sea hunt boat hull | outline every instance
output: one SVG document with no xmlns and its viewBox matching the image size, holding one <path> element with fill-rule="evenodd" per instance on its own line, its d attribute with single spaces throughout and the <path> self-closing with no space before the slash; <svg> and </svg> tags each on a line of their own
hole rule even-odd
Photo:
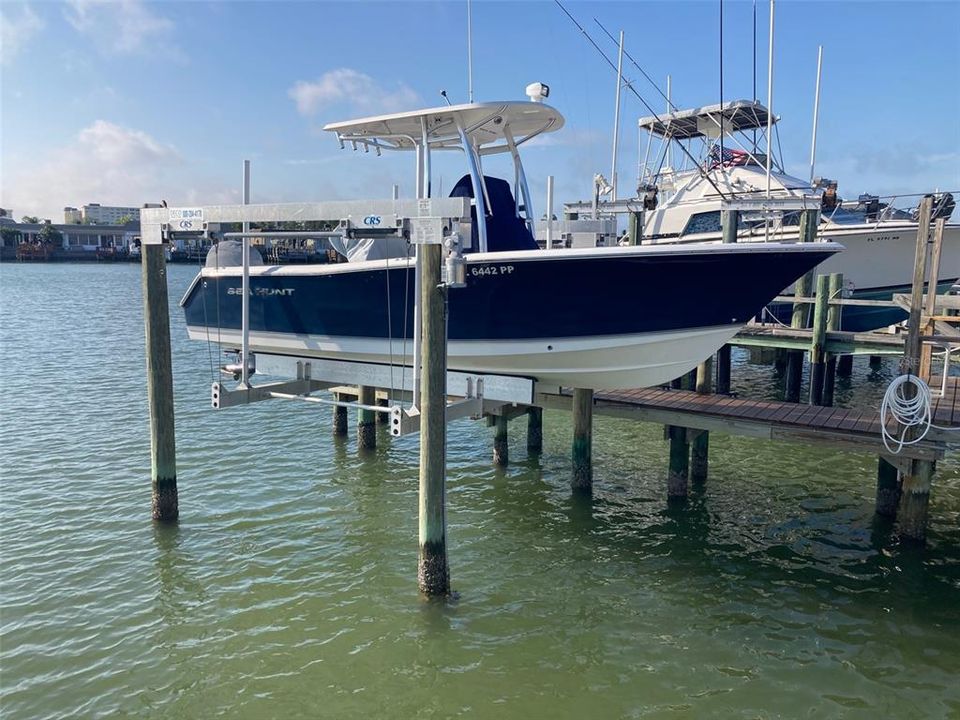
<svg viewBox="0 0 960 720">
<path fill-rule="evenodd" d="M 531 377 L 543 384 L 604 389 L 658 385 L 689 371 L 724 344 L 783 287 L 843 248 L 833 243 L 780 245 L 773 244 L 634 247 L 596 250 L 524 251 L 473 254 L 466 257 L 467 287 L 449 290 L 448 367 L 452 370 Z M 265 353 L 409 366 L 412 353 L 414 280 L 413 260 L 405 258 L 330 265 L 250 267 L 250 348 Z M 203 268 L 181 301 L 190 338 L 239 347 L 241 322 L 241 268 Z"/>
</svg>

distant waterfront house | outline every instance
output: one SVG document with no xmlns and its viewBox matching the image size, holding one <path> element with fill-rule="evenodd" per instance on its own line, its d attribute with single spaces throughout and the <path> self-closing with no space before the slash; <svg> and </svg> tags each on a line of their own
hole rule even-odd
<svg viewBox="0 0 960 720">
<path fill-rule="evenodd" d="M 140 222 L 130 222 L 123 225 L 57 224 L 52 225 L 60 233 L 62 240 L 61 247 L 56 248 L 55 256 L 66 258 L 73 257 L 85 257 L 94 258 L 99 250 L 111 248 L 116 252 L 127 253 L 140 233 Z M 3 222 L 2 245 L 4 259 L 13 257 L 17 246 L 21 244 L 38 244 L 41 231 L 45 223 L 25 223 Z"/>
</svg>

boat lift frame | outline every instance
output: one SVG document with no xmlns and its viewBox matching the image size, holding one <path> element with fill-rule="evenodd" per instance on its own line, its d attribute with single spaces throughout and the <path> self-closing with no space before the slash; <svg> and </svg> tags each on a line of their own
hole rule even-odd
<svg viewBox="0 0 960 720">
<path fill-rule="evenodd" d="M 195 207 L 144 208 L 141 212 L 142 243 L 161 244 L 175 235 L 209 236 L 211 225 L 286 222 L 337 221 L 336 231 L 275 232 L 282 236 L 315 237 L 406 238 L 412 245 L 441 244 L 454 256 L 459 253 L 461 236 L 469 237 L 470 198 L 406 199 L 223 205 Z M 419 383 L 415 383 L 412 392 L 391 386 L 398 367 L 402 375 L 409 369 L 417 373 L 419 350 L 414 342 L 413 366 L 344 361 L 314 357 L 250 352 L 245 332 L 238 365 L 221 367 L 221 372 L 235 375 L 240 382 L 232 388 L 217 380 L 211 386 L 211 406 L 217 410 L 276 398 L 389 413 L 391 434 L 398 437 L 420 431 Z M 447 422 L 465 417 L 479 417 L 500 412 L 504 406 L 528 406 L 534 403 L 535 383 L 533 378 L 447 371 Z M 346 385 L 387 388 L 396 402 L 388 407 L 317 397 L 314 393 Z M 270 237 L 274 232 L 223 232 L 222 237 L 239 238 L 247 248 L 251 237 Z M 249 380 L 250 371 L 277 379 L 255 385 Z M 249 256 L 244 252 L 244 287 L 249 288 Z M 249 308 L 244 304 L 243 327 L 248 327 Z M 444 278 L 446 286 L 456 288 L 455 278 Z"/>
</svg>

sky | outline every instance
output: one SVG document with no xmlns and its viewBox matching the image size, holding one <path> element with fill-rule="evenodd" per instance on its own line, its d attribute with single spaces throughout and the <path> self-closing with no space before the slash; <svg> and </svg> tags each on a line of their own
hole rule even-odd
<svg viewBox="0 0 960 720">
<path fill-rule="evenodd" d="M 413 196 L 414 160 L 404 152 L 383 157 L 340 149 L 333 135 L 320 129 L 327 122 L 442 105 L 441 89 L 456 103 L 467 101 L 466 2 L 165 2 L 82 0 L 22 3 L 5 0 L 0 7 L 0 207 L 62 222 L 64 207 L 93 203 L 128 206 L 165 200 L 172 206 L 239 202 L 243 159 L 252 160 L 252 202 L 388 197 L 395 182 L 404 196 Z M 808 174 L 818 44 L 824 53 L 816 174 L 837 179 L 843 198 L 867 192 L 884 195 L 960 188 L 960 2 L 810 2 L 782 0 L 776 4 L 773 102 L 786 169 L 803 178 Z M 557 201 L 588 198 L 594 173 L 611 173 L 616 74 L 554 2 L 473 1 L 473 89 L 476 101 L 523 99 L 526 84 L 539 80 L 551 86 L 549 102 L 566 117 L 566 127 L 526 148 L 524 163 L 534 198 L 545 197 L 546 176 L 555 175 Z M 614 35 L 623 29 L 627 51 L 662 88 L 671 75 L 674 103 L 684 108 L 712 104 L 720 100 L 720 1 L 636 2 L 563 2 L 610 58 L 617 51 L 596 20 Z M 753 2 L 723 2 L 723 99 L 753 98 Z M 633 188 L 638 160 L 637 119 L 650 113 L 636 97 L 624 91 L 618 156 L 620 187 Z M 757 2 L 757 92 L 767 102 L 768 2 Z M 465 170 L 460 156 L 435 164 L 434 189 L 449 189 Z M 624 75 L 658 113 L 665 102 L 635 67 L 625 62 Z"/>
</svg>

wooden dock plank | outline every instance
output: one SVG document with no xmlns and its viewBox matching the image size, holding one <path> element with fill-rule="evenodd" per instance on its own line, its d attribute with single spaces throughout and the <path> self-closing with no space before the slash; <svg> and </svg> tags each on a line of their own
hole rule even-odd
<svg viewBox="0 0 960 720">
<path fill-rule="evenodd" d="M 845 408 L 837 408 L 824 423 L 824 427 L 832 429 L 838 429 L 841 425 L 841 423 L 849 417 L 852 411 Z"/>
<path fill-rule="evenodd" d="M 825 407 L 693 392 L 662 387 L 641 389 L 598 392 L 596 396 L 598 411 L 611 415 L 679 425 L 688 422 L 690 427 L 755 437 L 765 437 L 873 452 L 882 451 L 879 414 L 875 410 Z M 932 403 L 935 424 L 946 427 L 960 425 L 960 377 L 948 379 L 946 394 Z M 906 450 L 908 457 L 936 458 L 942 456 L 946 442 L 945 433 L 940 433 L 935 438 Z M 548 395 L 556 400 L 544 404 L 550 407 L 565 407 L 569 400 L 569 392 L 560 396 Z M 939 378 L 932 378 L 930 384 L 935 390 L 940 388 Z"/>
<path fill-rule="evenodd" d="M 795 424 L 799 419 L 807 410 L 807 406 L 802 404 L 796 403 L 798 404 L 788 404 L 793 406 L 787 417 L 784 418 L 783 422 L 789 424 Z"/>
<path fill-rule="evenodd" d="M 852 410 L 839 423 L 838 429 L 843 430 L 853 430 L 861 418 L 864 414 L 863 411 Z"/>
</svg>

